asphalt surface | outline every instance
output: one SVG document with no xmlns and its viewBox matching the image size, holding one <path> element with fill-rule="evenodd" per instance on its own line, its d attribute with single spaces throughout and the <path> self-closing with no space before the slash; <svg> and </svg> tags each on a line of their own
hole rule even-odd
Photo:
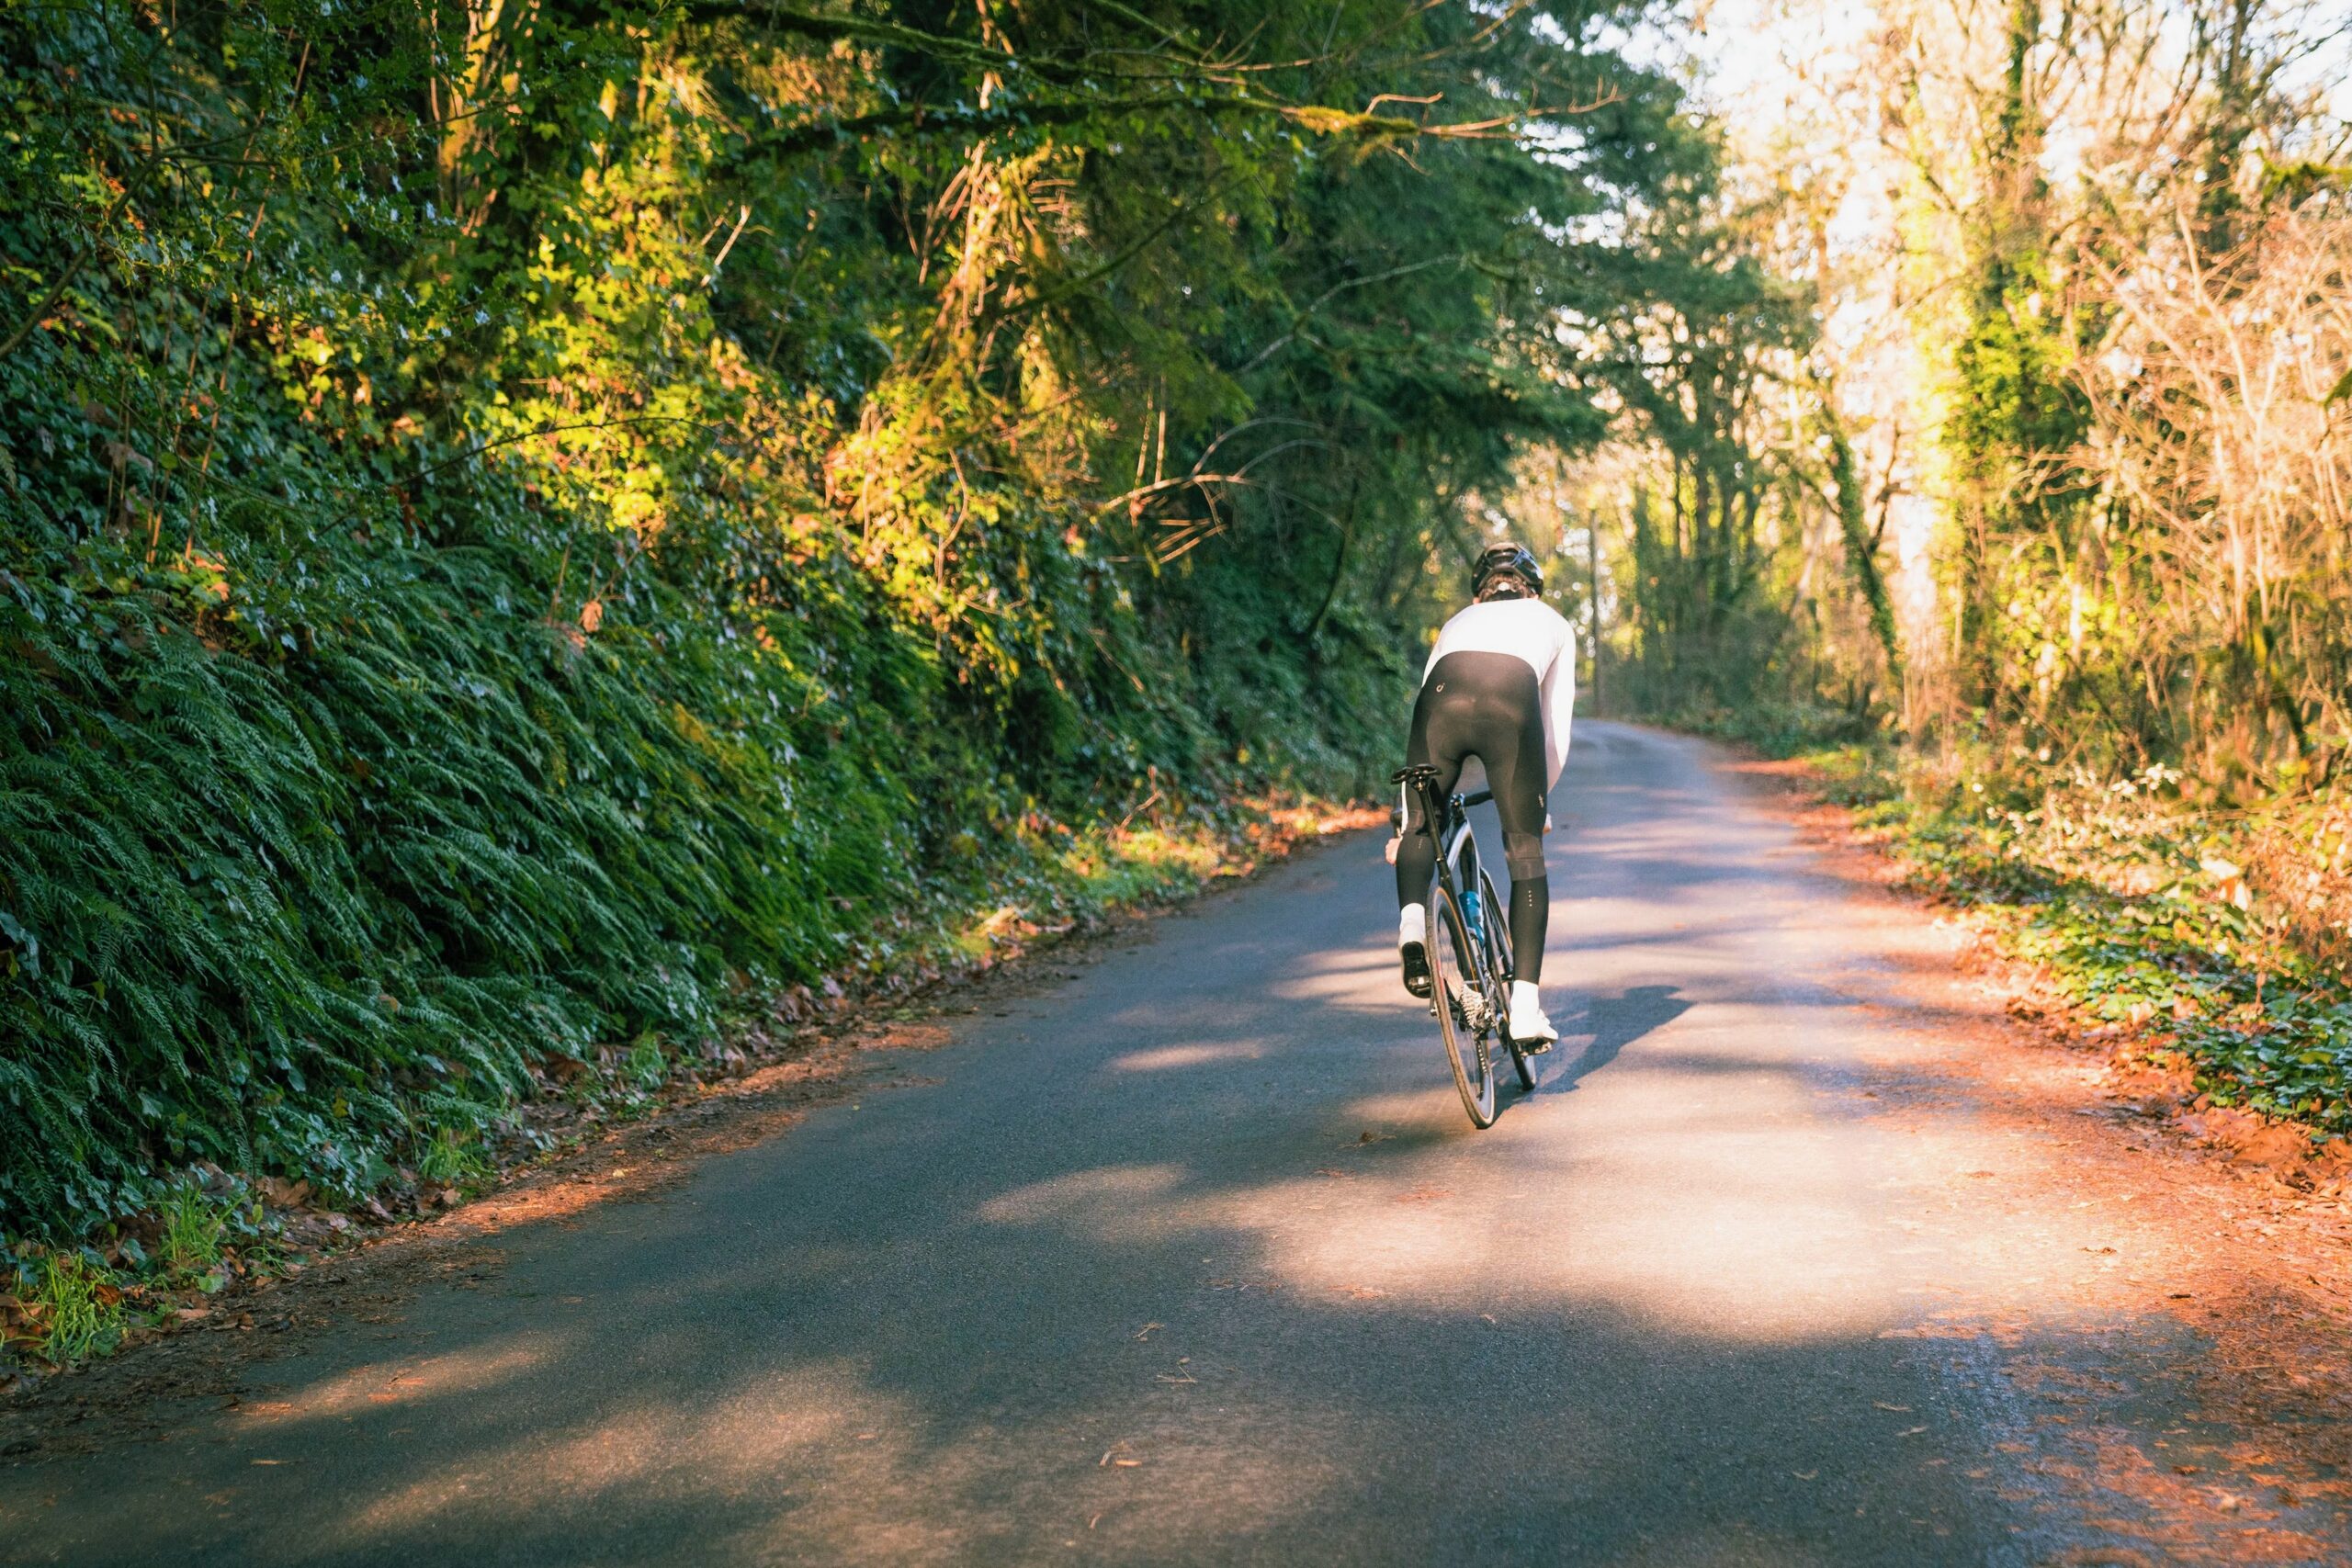
<svg viewBox="0 0 2352 1568">
<path fill-rule="evenodd" d="M 1586 722 L 1554 803 L 1551 1010 L 1568 1037 L 1488 1132 L 1469 1126 L 1429 1021 L 1396 984 L 1393 901 L 1378 834 L 1353 835 L 1174 916 L 910 1064 L 933 1082 L 864 1094 L 755 1147 L 716 1157 L 652 1201 L 607 1206 L 501 1237 L 504 1267 L 472 1289 L 428 1289 L 394 1319 L 269 1364 L 245 1409 L 193 1415 L 173 1440 L 0 1471 L 0 1561 L 252 1564 L 636 1564 L 1037 1562 L 1853 1564 L 2040 1562 L 2055 1537 L 2022 1461 L 2015 1401 L 1967 1348 L 1911 1337 L 1929 1258 L 1878 1177 L 1893 1154 L 1856 1086 L 1894 1052 L 1841 958 L 1856 916 L 1770 814 L 1691 741 Z"/>
</svg>

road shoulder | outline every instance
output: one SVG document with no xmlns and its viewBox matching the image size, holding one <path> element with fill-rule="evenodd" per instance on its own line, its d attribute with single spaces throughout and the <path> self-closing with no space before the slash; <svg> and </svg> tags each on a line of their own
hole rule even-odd
<svg viewBox="0 0 2352 1568">
<path fill-rule="evenodd" d="M 2234 1142 L 2205 1145 L 2146 1076 L 2119 1066 L 2103 1043 L 2070 1031 L 2065 1010 L 2029 967 L 2004 959 L 1965 912 L 1902 888 L 1900 871 L 1799 766 L 1718 755 L 1720 767 L 1796 830 L 1799 842 L 1854 909 L 1857 954 L 1846 983 L 1895 1035 L 1931 1041 L 1925 1052 L 1893 1054 L 1862 1090 L 1872 1116 L 1898 1130 L 1905 1158 L 1883 1179 L 1918 1215 L 1922 1244 L 1947 1248 L 1952 1282 L 1908 1332 L 1951 1346 L 1952 1376 L 1996 1379 L 2016 1396 L 2015 1446 L 2044 1511 L 2078 1511 L 2140 1546 L 2078 1562 L 2343 1561 L 2352 1499 L 2352 1202 Z M 2005 1285 L 2020 1280 L 2040 1285 L 2030 1311 Z"/>
</svg>

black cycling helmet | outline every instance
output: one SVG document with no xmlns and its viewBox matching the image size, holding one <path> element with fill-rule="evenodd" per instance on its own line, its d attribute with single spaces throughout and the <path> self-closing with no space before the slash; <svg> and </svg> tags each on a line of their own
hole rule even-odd
<svg viewBox="0 0 2352 1568">
<path fill-rule="evenodd" d="M 1533 553 L 1516 541 L 1501 541 L 1487 547 L 1477 556 L 1472 573 L 1473 600 L 1485 598 L 1488 589 L 1498 577 L 1511 576 L 1521 580 L 1530 595 L 1540 595 L 1544 585 L 1542 570 Z"/>
</svg>

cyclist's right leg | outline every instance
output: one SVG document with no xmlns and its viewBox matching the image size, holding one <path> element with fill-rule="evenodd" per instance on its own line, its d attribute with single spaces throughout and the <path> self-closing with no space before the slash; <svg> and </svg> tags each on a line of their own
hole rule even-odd
<svg viewBox="0 0 2352 1568">
<path fill-rule="evenodd" d="M 1491 750 L 1481 752 L 1501 826 L 1510 884 L 1509 924 L 1514 961 L 1510 1029 L 1514 1039 L 1546 1048 L 1558 1035 L 1542 1008 L 1539 986 L 1548 924 L 1550 893 L 1543 850 L 1546 761 L 1540 711 L 1514 701 L 1510 709 L 1511 734 L 1490 739 Z M 1489 727 L 1500 730 L 1504 722 L 1498 715 Z"/>
<path fill-rule="evenodd" d="M 1481 752 L 1500 825 L 1511 890 L 1509 919 L 1515 976 L 1532 987 L 1541 978 L 1550 900 L 1543 845 L 1546 759 L 1540 712 L 1514 699 L 1504 711 L 1489 716 L 1487 750 Z"/>
</svg>

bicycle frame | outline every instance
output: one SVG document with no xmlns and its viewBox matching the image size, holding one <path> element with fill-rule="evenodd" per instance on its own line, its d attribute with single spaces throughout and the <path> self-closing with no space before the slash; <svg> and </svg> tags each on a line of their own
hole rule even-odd
<svg viewBox="0 0 2352 1568">
<path fill-rule="evenodd" d="M 1496 1114 L 1494 1065 L 1489 1039 L 1506 1045 L 1523 1089 L 1533 1089 L 1536 1080 L 1526 1052 L 1508 1030 L 1509 991 L 1514 976 L 1506 937 L 1498 923 L 1505 915 L 1492 897 L 1493 884 L 1481 866 L 1466 808 L 1491 799 L 1490 790 L 1441 798 L 1436 789 L 1439 769 L 1421 763 L 1399 771 L 1394 777 L 1415 795 L 1438 848 L 1428 905 L 1430 1012 L 1438 1018 L 1457 1089 L 1476 1127 L 1490 1126 Z M 1454 952 L 1451 961 L 1441 958 L 1448 946 Z"/>
<path fill-rule="evenodd" d="M 1424 766 L 1402 770 L 1398 776 L 1419 797 L 1425 820 L 1431 823 L 1438 845 L 1437 874 L 1449 894 L 1481 923 L 1489 916 L 1478 896 L 1478 859 L 1475 834 L 1471 830 L 1466 809 L 1491 801 L 1491 790 L 1481 790 L 1466 795 L 1456 794 L 1441 802 L 1434 788 L 1435 768 Z"/>
</svg>

